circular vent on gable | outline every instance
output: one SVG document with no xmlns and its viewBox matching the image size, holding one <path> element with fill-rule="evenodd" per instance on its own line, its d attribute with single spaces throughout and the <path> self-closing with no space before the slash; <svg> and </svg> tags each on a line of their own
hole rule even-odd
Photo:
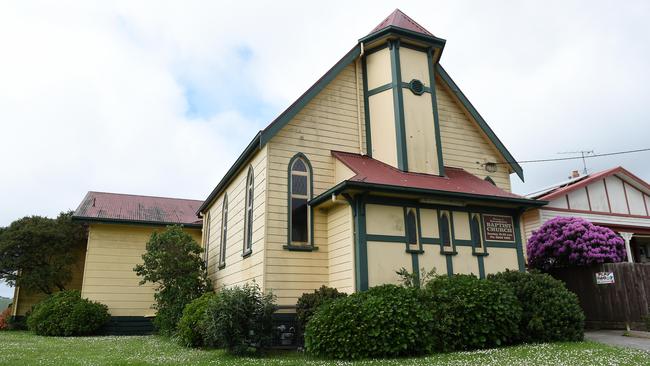
<svg viewBox="0 0 650 366">
<path fill-rule="evenodd" d="M 409 82 L 409 88 L 414 94 L 418 95 L 422 95 L 424 92 L 424 85 L 420 80 L 414 79 Z"/>
</svg>

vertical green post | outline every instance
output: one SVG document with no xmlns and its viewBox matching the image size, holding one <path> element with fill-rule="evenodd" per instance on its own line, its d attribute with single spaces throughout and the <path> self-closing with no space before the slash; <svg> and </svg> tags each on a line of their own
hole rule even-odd
<svg viewBox="0 0 650 366">
<path fill-rule="evenodd" d="M 397 158 L 398 168 L 403 171 L 408 171 L 408 164 L 404 116 L 403 95 L 399 49 L 400 45 L 400 40 L 389 40 L 389 46 L 391 61 L 394 112 L 395 124 L 396 138 Z"/>
</svg>

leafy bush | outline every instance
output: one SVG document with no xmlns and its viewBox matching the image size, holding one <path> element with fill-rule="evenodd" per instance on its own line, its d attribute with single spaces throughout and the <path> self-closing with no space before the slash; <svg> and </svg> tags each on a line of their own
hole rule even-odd
<svg viewBox="0 0 650 366">
<path fill-rule="evenodd" d="M 430 332 L 432 325 L 431 313 L 426 306 L 420 290 L 389 285 L 383 285 L 370 290 L 334 300 L 320 307 L 313 315 L 307 325 L 305 340 L 307 351 L 320 356 L 342 359 L 355 359 L 377 357 L 391 357 L 424 354 L 432 352 Z"/>
<path fill-rule="evenodd" d="M 150 282 L 156 284 L 156 292 L 154 296 L 157 313 L 153 323 L 162 335 L 173 335 L 182 314 L 185 306 L 211 288 L 211 284 L 208 278 L 204 262 L 202 258 L 203 248 L 186 232 L 178 225 L 168 227 L 162 233 L 154 232 L 151 236 L 146 246 L 146 253 L 142 255 L 143 264 L 137 265 L 134 269 L 138 276 L 142 276 L 141 285 Z"/>
<path fill-rule="evenodd" d="M 299 328 L 303 332 L 309 320 L 316 310 L 319 307 L 325 303 L 335 299 L 348 296 L 346 293 L 340 293 L 337 289 L 328 287 L 324 285 L 312 293 L 305 293 L 299 298 L 297 302 L 296 317 Z"/>
<path fill-rule="evenodd" d="M 443 351 L 466 350 L 492 347 L 507 344 L 516 339 L 522 310 L 512 290 L 505 284 L 495 281 L 481 280 L 472 275 L 455 275 L 450 277 L 444 276 L 438 276 L 427 284 L 426 289 L 429 304 L 434 320 L 434 329 L 430 336 L 436 350 Z"/>
<path fill-rule="evenodd" d="M 557 217 L 543 224 L 538 230 L 534 231 L 527 244 L 528 261 L 531 268 L 546 270 L 557 267 L 576 266 L 582 266 L 601 263 L 620 262 L 626 260 L 626 251 L 623 239 L 616 234 L 611 229 L 595 225 L 588 221 L 581 218 Z"/>
<path fill-rule="evenodd" d="M 49 336 L 73 336 L 94 334 L 96 332 L 109 321 L 110 317 L 106 306 L 102 304 L 81 298 L 79 290 L 69 290 L 55 293 L 34 306 L 31 313 L 27 319 L 27 323 L 28 329 L 40 335 Z"/>
<path fill-rule="evenodd" d="M 206 321 L 207 317 L 206 312 L 209 303 L 215 295 L 215 293 L 209 292 L 194 300 L 192 302 L 185 306 L 182 316 L 178 324 L 177 335 L 179 342 L 183 345 L 189 347 L 201 347 L 207 345 L 205 341 L 206 325 Z"/>
<path fill-rule="evenodd" d="M 489 280 L 500 282 L 505 284 L 512 288 L 522 308 L 522 315 L 519 327 L 519 339 L 526 342 L 578 341 L 583 339 L 584 325 L 585 318 L 576 295 L 567 289 L 563 283 L 546 274 L 536 273 L 528 273 L 513 271 L 507 271 L 488 276 Z"/>
<path fill-rule="evenodd" d="M 9 329 L 9 325 L 11 314 L 11 307 L 9 307 L 0 313 L 0 330 L 5 330 Z"/>
<path fill-rule="evenodd" d="M 259 350 L 267 348 L 271 343 L 273 332 L 272 316 L 276 308 L 274 303 L 275 297 L 271 294 L 263 294 L 258 285 L 254 284 L 246 284 L 242 287 L 225 288 L 220 291 L 209 301 L 206 311 L 206 324 L 205 343 L 226 349 L 229 353 L 242 354 L 251 349 Z"/>
</svg>

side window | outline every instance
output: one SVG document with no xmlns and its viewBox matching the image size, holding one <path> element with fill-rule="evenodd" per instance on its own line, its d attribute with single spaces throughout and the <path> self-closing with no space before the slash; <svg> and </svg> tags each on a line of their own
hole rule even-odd
<svg viewBox="0 0 650 366">
<path fill-rule="evenodd" d="M 224 198 L 222 206 L 222 211 L 221 234 L 220 238 L 219 259 L 219 268 L 225 267 L 226 250 L 227 242 L 227 236 L 228 206 L 228 198 L 227 194 L 224 194 Z"/>
<path fill-rule="evenodd" d="M 203 226 L 203 238 L 204 256 L 204 260 L 206 268 L 208 267 L 209 254 L 210 234 L 211 227 L 210 226 L 210 212 L 208 212 L 205 219 Z"/>
<path fill-rule="evenodd" d="M 440 216 L 439 225 L 440 235 L 442 246 L 442 251 L 446 253 L 452 253 L 454 250 L 452 240 L 450 220 L 451 215 L 449 211 L 440 211 Z"/>
<path fill-rule="evenodd" d="M 485 248 L 482 236 L 482 228 L 481 224 L 480 215 L 476 213 L 470 215 L 470 222 L 471 236 L 473 248 L 473 253 L 485 253 Z"/>
<path fill-rule="evenodd" d="M 407 250 L 412 251 L 417 251 L 421 250 L 420 245 L 418 228 L 417 211 L 415 208 L 406 208 L 405 215 L 406 241 L 407 246 Z"/>
<path fill-rule="evenodd" d="M 307 159 L 302 154 L 298 154 L 291 160 L 289 168 L 289 180 L 288 184 L 289 196 L 289 210 L 288 225 L 289 245 L 300 246 L 311 245 L 312 241 L 311 234 L 311 211 L 308 203 L 311 198 L 312 185 L 311 178 L 311 167 Z"/>
<path fill-rule="evenodd" d="M 252 244 L 253 222 L 253 211 L 254 189 L 254 174 L 253 169 L 254 168 L 250 167 L 248 173 L 246 183 L 245 215 L 244 222 L 244 226 L 245 230 L 244 234 L 243 255 L 249 255 L 252 251 Z"/>
</svg>

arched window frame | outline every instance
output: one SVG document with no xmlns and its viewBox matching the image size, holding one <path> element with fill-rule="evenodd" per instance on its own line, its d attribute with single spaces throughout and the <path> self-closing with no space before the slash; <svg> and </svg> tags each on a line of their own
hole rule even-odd
<svg viewBox="0 0 650 366">
<path fill-rule="evenodd" d="M 218 264 L 218 268 L 221 269 L 225 267 L 226 265 L 225 259 L 226 257 L 227 239 L 228 231 L 227 223 L 228 219 L 228 196 L 225 192 L 222 205 L 222 215 L 220 235 L 219 260 Z"/>
<path fill-rule="evenodd" d="M 453 218 L 451 212 L 446 210 L 440 210 L 439 213 L 439 232 L 441 247 L 441 254 L 456 254 L 455 247 L 453 241 Z"/>
<path fill-rule="evenodd" d="M 482 218 L 479 213 L 471 213 L 469 219 L 470 229 L 472 244 L 472 251 L 474 255 L 487 255 L 485 240 L 483 236 Z"/>
<path fill-rule="evenodd" d="M 420 216 L 418 208 L 408 207 L 404 207 L 404 220 L 405 236 L 406 252 L 411 253 L 423 253 L 420 226 Z"/>
<path fill-rule="evenodd" d="M 245 188 L 246 191 L 244 205 L 244 235 L 242 256 L 249 256 L 252 252 L 252 239 L 254 216 L 254 171 L 252 166 L 248 169 Z"/>
<path fill-rule="evenodd" d="M 203 233 L 203 237 L 204 259 L 206 270 L 207 270 L 209 262 L 209 258 L 210 230 L 211 230 L 210 223 L 211 219 L 209 210 L 204 219 L 203 227 L 202 229 Z"/>
<path fill-rule="evenodd" d="M 292 198 L 306 198 L 308 203 L 313 197 L 313 170 L 309 160 L 303 153 L 298 153 L 291 158 L 288 165 L 287 194 L 287 244 L 283 248 L 290 250 L 305 250 L 309 251 L 315 249 L 313 242 L 313 207 L 308 204 L 307 211 L 307 234 L 308 240 L 304 242 L 295 241 L 292 234 L 293 227 L 292 212 Z M 294 175 L 303 175 L 307 177 L 307 195 L 293 194 L 292 179 Z M 299 159 L 303 162 L 307 171 L 305 172 L 294 171 L 294 165 Z"/>
<path fill-rule="evenodd" d="M 490 183 L 495 186 L 496 186 L 496 184 L 494 180 L 489 176 L 487 176 L 483 179 L 486 181 Z"/>
</svg>

